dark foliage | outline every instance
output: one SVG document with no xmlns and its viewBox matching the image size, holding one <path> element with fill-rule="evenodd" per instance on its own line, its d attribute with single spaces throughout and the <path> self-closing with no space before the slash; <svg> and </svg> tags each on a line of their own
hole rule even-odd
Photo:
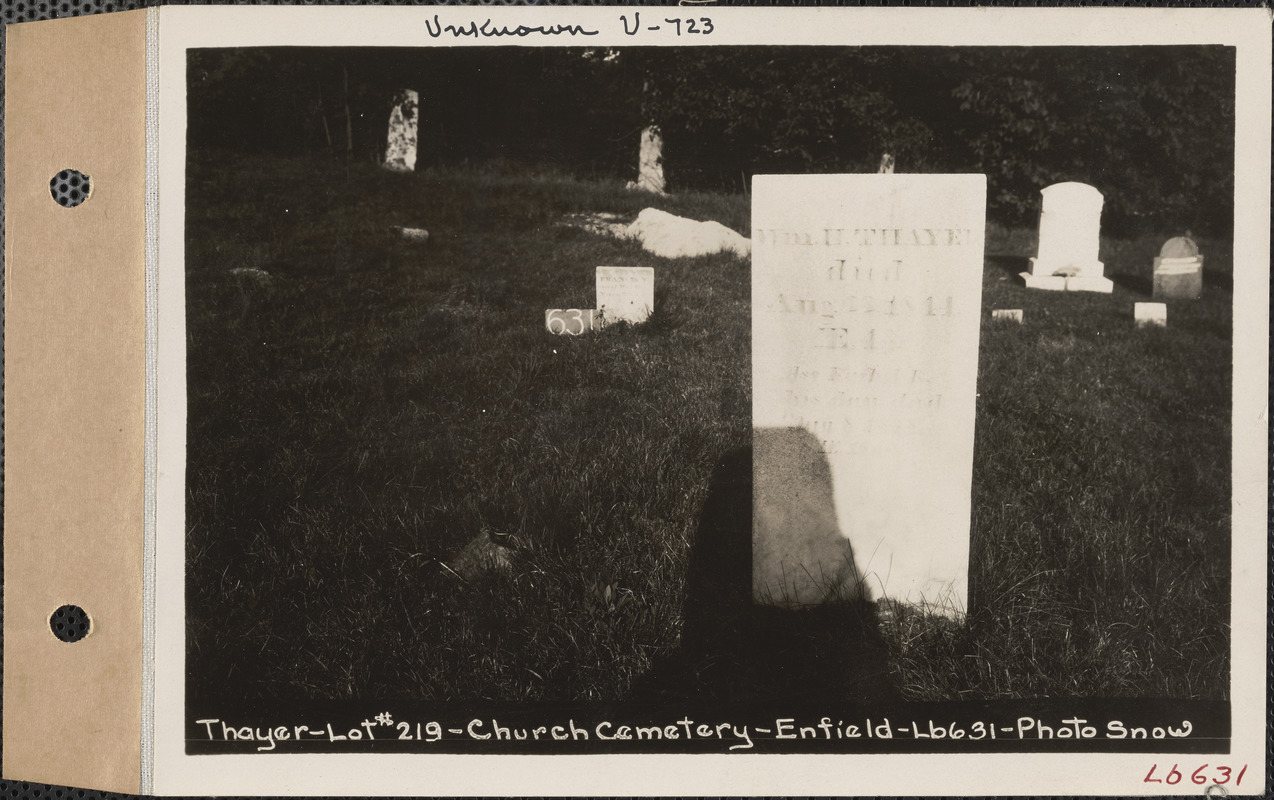
<svg viewBox="0 0 1274 800">
<path fill-rule="evenodd" d="M 648 123 L 664 130 L 666 170 L 674 188 L 745 191 L 752 174 L 782 172 L 873 172 L 886 151 L 904 172 L 979 172 L 988 174 L 990 212 L 1004 224 L 1026 224 L 1038 210 L 1039 189 L 1066 179 L 1091 183 L 1105 194 L 1107 230 L 1128 236 L 1162 229 L 1228 236 L 1233 210 L 1234 50 L 1226 47 L 733 47 L 597 49 L 565 48 L 278 48 L 193 51 L 189 64 L 192 143 L 289 154 L 326 151 L 349 158 L 375 160 L 383 147 L 390 99 L 397 88 L 411 86 L 421 94 L 421 163 L 438 165 L 504 159 L 569 169 L 573 174 L 633 178 L 639 132 Z"/>
</svg>

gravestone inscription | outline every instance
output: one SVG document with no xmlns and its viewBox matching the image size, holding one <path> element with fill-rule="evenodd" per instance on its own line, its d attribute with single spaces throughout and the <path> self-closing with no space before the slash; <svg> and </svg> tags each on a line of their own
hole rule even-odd
<svg viewBox="0 0 1274 800">
<path fill-rule="evenodd" d="M 753 186 L 753 594 L 756 602 L 800 606 L 841 598 L 883 597 L 957 613 L 967 608 L 971 473 L 985 217 L 986 181 L 983 175 L 860 175 L 755 176 Z"/>
<path fill-rule="evenodd" d="M 650 267 L 632 267 L 600 266 L 596 269 L 596 301 L 601 324 L 622 321 L 638 324 L 646 321 L 654 309 L 654 269 Z"/>
</svg>

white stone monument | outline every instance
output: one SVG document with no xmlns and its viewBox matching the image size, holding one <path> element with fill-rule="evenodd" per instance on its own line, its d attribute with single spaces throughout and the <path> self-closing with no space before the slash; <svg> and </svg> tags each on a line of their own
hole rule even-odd
<svg viewBox="0 0 1274 800">
<path fill-rule="evenodd" d="M 418 96 L 415 90 L 405 89 L 399 91 L 395 98 L 390 116 L 386 151 L 383 166 L 389 170 L 399 172 L 410 172 L 414 170 L 417 158 Z"/>
<path fill-rule="evenodd" d="M 639 157 L 639 175 L 637 181 L 627 183 L 627 189 L 638 189 L 658 194 L 665 194 L 666 186 L 662 163 L 662 154 L 663 140 L 659 126 L 651 125 L 642 130 Z"/>
<path fill-rule="evenodd" d="M 1042 205 L 1039 228 L 1038 256 L 1031 259 L 1031 270 L 1021 274 L 1028 288 L 1065 291 L 1089 291 L 1111 293 L 1114 284 L 1104 276 L 1104 265 L 1098 258 L 1100 239 L 1100 219 L 1104 198 L 1098 190 L 1086 184 L 1074 182 L 1063 182 L 1046 187 L 1041 191 Z"/>
<path fill-rule="evenodd" d="M 753 394 L 753 596 L 757 602 L 799 607 L 840 598 L 888 598 L 953 614 L 966 611 L 971 479 L 987 181 L 983 175 L 854 175 L 755 176 L 753 186 L 752 366 Z"/>
<path fill-rule="evenodd" d="M 600 266 L 596 269 L 596 302 L 601 325 L 623 320 L 637 325 L 646 321 L 654 310 L 654 269 L 650 267 L 632 267 Z"/>
</svg>

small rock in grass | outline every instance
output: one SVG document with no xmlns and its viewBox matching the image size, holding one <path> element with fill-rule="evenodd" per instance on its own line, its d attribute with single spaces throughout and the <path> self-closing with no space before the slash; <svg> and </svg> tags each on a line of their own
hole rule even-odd
<svg viewBox="0 0 1274 800">
<path fill-rule="evenodd" d="M 400 237 L 410 241 L 423 242 L 429 240 L 429 232 L 422 228 L 415 228 L 399 226 L 392 226 L 392 228 Z"/>
<path fill-rule="evenodd" d="M 488 572 L 503 572 L 511 569 L 512 541 L 509 535 L 491 531 L 484 531 L 472 540 L 446 564 L 448 571 L 466 581 L 473 580 Z"/>
<path fill-rule="evenodd" d="M 268 288 L 273 286 L 276 279 L 271 273 L 261 269 L 249 267 L 240 267 L 229 270 L 229 274 L 233 276 L 239 281 L 241 286 L 254 286 L 262 288 Z"/>
</svg>

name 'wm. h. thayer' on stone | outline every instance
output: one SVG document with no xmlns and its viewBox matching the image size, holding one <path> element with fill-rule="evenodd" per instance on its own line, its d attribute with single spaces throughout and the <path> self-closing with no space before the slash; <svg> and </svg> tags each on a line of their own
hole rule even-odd
<svg viewBox="0 0 1274 800">
<path fill-rule="evenodd" d="M 758 602 L 797 607 L 839 599 L 886 598 L 958 614 L 967 608 L 971 473 L 987 181 L 980 175 L 772 175 L 753 178 L 753 598 Z"/>
</svg>

